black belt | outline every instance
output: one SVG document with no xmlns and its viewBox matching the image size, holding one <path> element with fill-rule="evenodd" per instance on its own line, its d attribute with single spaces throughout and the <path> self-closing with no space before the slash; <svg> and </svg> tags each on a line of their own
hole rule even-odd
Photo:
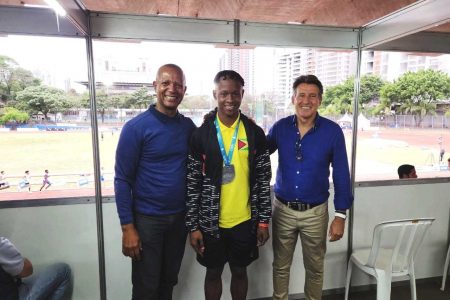
<svg viewBox="0 0 450 300">
<path fill-rule="evenodd" d="M 280 196 L 276 196 L 277 200 L 278 200 L 285 205 L 291 209 L 298 211 L 305 211 L 320 205 L 323 203 L 317 204 L 312 204 L 304 203 L 300 201 L 288 201 L 279 197 Z"/>
</svg>

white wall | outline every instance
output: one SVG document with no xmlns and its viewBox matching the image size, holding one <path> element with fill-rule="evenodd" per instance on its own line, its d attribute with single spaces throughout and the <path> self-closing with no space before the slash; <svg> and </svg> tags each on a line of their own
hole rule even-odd
<svg viewBox="0 0 450 300">
<path fill-rule="evenodd" d="M 111 249 L 106 254 L 108 299 L 119 300 L 126 299 L 131 293 L 131 264 L 128 259 L 124 258 L 121 253 L 121 233 L 116 211 L 115 204 L 105 204 L 104 208 L 105 220 L 105 249 Z M 198 264 L 193 251 L 187 241 L 185 254 L 179 276 L 179 283 L 174 292 L 174 299 L 203 299 L 203 281 L 205 273 L 205 268 Z M 260 258 L 248 267 L 249 286 L 248 298 L 252 299 L 272 296 L 272 255 L 271 240 L 259 250 Z M 346 274 L 346 258 L 347 238 L 337 242 L 328 244 L 328 250 L 326 262 L 325 289 L 343 287 L 344 280 L 335 274 Z M 303 293 L 304 276 L 300 243 L 295 254 L 290 286 L 290 293 Z M 223 294 L 222 299 L 227 300 L 232 299 L 229 291 L 230 279 L 230 272 L 226 266 L 223 276 Z M 331 206 L 329 211 L 334 211 Z"/>
<path fill-rule="evenodd" d="M 61 206 L 48 206 L 21 208 L 0 209 L 0 235 L 9 238 L 24 256 L 30 259 L 36 269 L 45 264 L 62 261 L 67 263 L 71 266 L 74 279 L 73 299 L 99 299 L 99 283 L 98 258 L 95 213 L 95 205 L 65 205 Z"/>
<path fill-rule="evenodd" d="M 73 299 L 99 299 L 97 245 L 95 215 L 95 206 L 91 204 L 73 205 L 50 206 L 22 208 L 0 209 L 0 234 L 11 239 L 24 254 L 31 259 L 36 266 L 56 261 L 65 261 L 70 264 L 73 270 L 75 283 Z M 428 184 L 357 188 L 355 193 L 354 248 L 369 246 L 372 238 L 372 230 L 375 224 L 387 220 L 414 217 L 435 217 L 436 219 L 425 239 L 416 259 L 416 278 L 441 276 L 447 246 L 450 204 L 450 186 L 447 182 L 437 184 Z M 103 205 L 104 222 L 107 287 L 108 299 L 117 300 L 129 299 L 131 294 L 131 266 L 129 260 L 121 255 L 121 232 L 114 202 Z M 174 293 L 174 299 L 203 299 L 203 281 L 205 269 L 196 262 L 194 252 L 187 243 L 178 285 Z M 272 253 L 270 240 L 260 251 L 260 258 L 249 267 L 249 299 L 268 297 L 272 294 Z M 328 243 L 328 251 L 326 256 L 324 289 L 342 288 L 345 282 L 347 237 L 347 232 L 343 240 L 333 243 Z M 295 254 L 291 273 L 290 294 L 303 293 L 304 275 L 300 243 Z M 227 267 L 224 273 L 223 300 L 231 299 L 229 291 L 230 275 Z M 372 283 L 367 276 L 355 271 L 352 284 L 359 285 Z M 330 221 L 334 210 L 330 202 Z"/>
<path fill-rule="evenodd" d="M 415 271 L 417 279 L 431 277 L 442 276 L 449 234 L 450 196 L 450 184 L 445 183 L 432 184 L 407 185 L 357 188 L 355 193 L 354 213 L 355 217 L 354 226 L 354 249 L 371 246 L 373 228 L 378 223 L 389 220 L 426 217 L 432 217 L 436 219 L 425 237 L 422 245 L 417 254 L 415 261 Z M 357 271 L 352 281 L 352 285 L 375 283 L 373 280 L 369 281 L 369 277 Z"/>
</svg>

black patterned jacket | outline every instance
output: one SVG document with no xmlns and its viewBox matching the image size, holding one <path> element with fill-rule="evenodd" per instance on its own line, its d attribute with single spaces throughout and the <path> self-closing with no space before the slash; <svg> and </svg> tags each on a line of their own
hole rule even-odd
<svg viewBox="0 0 450 300">
<path fill-rule="evenodd" d="M 219 219 L 221 180 L 223 161 L 218 142 L 214 121 L 217 109 L 205 117 L 205 121 L 192 135 L 190 141 L 190 153 L 188 159 L 187 188 L 187 203 L 186 224 L 190 232 L 200 230 L 204 233 L 219 238 Z M 249 151 L 249 172 L 251 219 L 255 223 L 269 223 L 271 216 L 270 184 L 271 174 L 270 158 L 263 130 L 241 113 L 240 118 L 247 135 Z"/>
</svg>

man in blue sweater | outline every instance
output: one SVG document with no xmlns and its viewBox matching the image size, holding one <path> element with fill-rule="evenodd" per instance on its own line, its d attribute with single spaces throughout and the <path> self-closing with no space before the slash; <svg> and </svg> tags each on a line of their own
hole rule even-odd
<svg viewBox="0 0 450 300">
<path fill-rule="evenodd" d="M 172 291 L 177 282 L 177 278 L 184 252 L 187 233 L 184 222 L 186 197 L 186 162 L 188 154 L 188 140 L 195 126 L 191 119 L 185 117 L 178 112 L 177 108 L 184 96 L 186 89 L 184 73 L 178 65 L 168 64 L 159 68 L 154 85 L 157 97 L 157 103 L 141 114 L 126 123 L 122 130 L 116 152 L 115 177 L 114 183 L 117 208 L 122 228 L 122 253 L 132 259 L 132 274 L 133 292 L 132 299 L 172 299 Z"/>
<path fill-rule="evenodd" d="M 273 218 L 273 246 L 274 256 L 273 269 L 274 299 L 288 300 L 289 275 L 296 243 L 299 235 L 301 240 L 305 270 L 305 297 L 309 300 L 321 300 L 323 282 L 324 262 L 328 221 L 328 208 L 330 163 L 333 169 L 334 201 L 335 212 L 333 220 L 328 231 L 329 241 L 336 241 L 342 238 L 344 232 L 346 213 L 353 201 L 344 136 L 340 127 L 335 123 L 319 115 L 317 111 L 322 99 L 323 88 L 321 83 L 315 75 L 298 76 L 293 85 L 293 91 L 292 102 L 295 108 L 295 114 L 282 119 L 275 123 L 268 133 L 269 151 L 272 153 L 278 149 L 278 167 L 274 189 L 275 194 Z"/>
</svg>

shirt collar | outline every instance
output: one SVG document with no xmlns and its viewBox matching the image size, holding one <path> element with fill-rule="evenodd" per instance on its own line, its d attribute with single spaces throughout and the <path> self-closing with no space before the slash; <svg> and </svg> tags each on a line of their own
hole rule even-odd
<svg viewBox="0 0 450 300">
<path fill-rule="evenodd" d="M 218 121 L 221 128 L 228 128 L 235 129 L 238 124 L 238 123 L 240 120 L 241 115 L 239 111 L 239 113 L 238 117 L 233 124 L 229 127 L 222 123 L 220 119 L 216 113 L 216 117 Z"/>
<path fill-rule="evenodd" d="M 318 112 L 317 111 L 316 116 L 314 122 L 314 124 L 312 128 L 314 130 L 318 127 L 319 127 L 322 121 L 322 117 L 320 116 Z M 297 119 L 296 114 L 293 114 L 291 122 L 292 126 L 297 127 Z"/>
<path fill-rule="evenodd" d="M 149 108 L 149 112 L 151 113 L 161 121 L 170 121 L 174 120 L 176 121 L 180 119 L 180 114 L 177 109 L 177 113 L 173 117 L 167 116 L 168 115 L 162 113 L 156 109 L 156 104 L 152 104 Z"/>
</svg>

